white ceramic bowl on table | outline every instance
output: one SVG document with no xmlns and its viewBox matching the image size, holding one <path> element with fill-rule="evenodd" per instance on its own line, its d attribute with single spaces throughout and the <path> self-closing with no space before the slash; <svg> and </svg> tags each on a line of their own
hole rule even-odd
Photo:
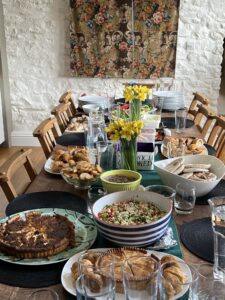
<svg viewBox="0 0 225 300">
<path fill-rule="evenodd" d="M 122 246 L 131 246 L 142 247 L 151 244 L 158 240 L 165 232 L 167 230 L 169 221 L 170 221 L 172 208 L 172 203 L 170 199 L 156 193 L 143 191 L 120 191 L 122 192 L 117 192 L 104 196 L 95 202 L 92 208 L 93 216 L 97 227 L 104 237 L 115 244 Z M 166 212 L 166 214 L 158 220 L 152 222 L 148 224 L 127 226 L 128 225 L 117 225 L 108 223 L 99 219 L 98 215 L 106 205 L 117 203 L 123 201 L 128 201 L 131 200 L 137 200 L 146 202 L 150 202 L 157 206 L 160 209 Z"/>
<path fill-rule="evenodd" d="M 97 111 L 99 110 L 99 106 L 96 104 L 86 104 L 82 106 L 82 108 L 84 112 L 84 113 L 88 114 L 92 111 Z"/>
<path fill-rule="evenodd" d="M 107 101 L 107 97 L 105 96 L 94 95 L 91 95 L 87 96 L 80 96 L 78 100 L 78 105 L 81 109 L 83 106 L 83 105 L 90 104 L 94 104 L 100 107 L 104 107 L 105 106 Z"/>
<path fill-rule="evenodd" d="M 188 182 L 192 183 L 196 190 L 196 197 L 200 197 L 207 194 L 216 187 L 216 186 L 225 174 L 225 167 L 223 162 L 219 159 L 214 156 L 208 155 L 190 155 L 182 157 L 184 160 L 184 164 L 211 164 L 210 172 L 214 173 L 217 177 L 217 179 L 213 181 L 197 181 L 184 178 L 178 175 L 172 173 L 165 170 L 165 167 L 174 160 L 178 157 L 164 160 L 158 161 L 154 163 L 155 169 L 160 177 L 164 185 L 171 186 L 169 187 L 175 188 L 177 183 L 183 183 Z"/>
</svg>

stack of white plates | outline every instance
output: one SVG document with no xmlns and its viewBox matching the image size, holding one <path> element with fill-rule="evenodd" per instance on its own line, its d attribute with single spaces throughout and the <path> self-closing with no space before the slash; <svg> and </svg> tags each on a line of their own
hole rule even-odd
<svg viewBox="0 0 225 300">
<path fill-rule="evenodd" d="M 158 91 L 153 93 L 153 96 L 160 97 L 158 98 L 163 99 L 163 107 L 161 107 L 165 110 L 168 110 L 173 111 L 177 109 L 183 108 L 185 105 L 184 100 L 184 96 L 182 93 L 173 91 Z"/>
<path fill-rule="evenodd" d="M 90 104 L 95 104 L 99 106 L 100 107 L 104 107 L 106 105 L 107 101 L 107 97 L 105 96 L 93 95 L 89 95 L 91 96 L 80 96 L 78 100 L 78 105 L 81 109 L 83 105 Z"/>
</svg>

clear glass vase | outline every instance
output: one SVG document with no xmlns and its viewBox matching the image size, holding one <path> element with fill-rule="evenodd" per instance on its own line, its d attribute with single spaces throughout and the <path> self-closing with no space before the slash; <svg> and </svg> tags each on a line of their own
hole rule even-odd
<svg viewBox="0 0 225 300">
<path fill-rule="evenodd" d="M 120 142 L 121 164 L 121 168 L 130 170 L 137 171 L 137 142 L 136 137 L 129 141 L 125 139 L 121 139 Z"/>
<path fill-rule="evenodd" d="M 134 99 L 129 103 L 130 119 L 131 121 L 135 121 L 140 120 L 141 112 L 141 101 L 138 99 Z"/>
</svg>

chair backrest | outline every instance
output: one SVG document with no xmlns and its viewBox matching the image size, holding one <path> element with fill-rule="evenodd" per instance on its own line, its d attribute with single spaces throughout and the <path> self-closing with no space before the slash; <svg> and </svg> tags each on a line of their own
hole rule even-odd
<svg viewBox="0 0 225 300">
<path fill-rule="evenodd" d="M 193 98 L 188 111 L 188 114 L 194 117 L 196 116 L 198 109 L 197 105 L 200 104 L 201 106 L 201 104 L 205 106 L 208 106 L 211 101 L 210 100 L 206 95 L 196 92 L 197 93 L 193 93 L 194 97 L 195 98 Z"/>
<path fill-rule="evenodd" d="M 19 195 L 18 194 L 13 184 L 12 179 L 13 177 L 19 169 L 20 169 L 23 165 L 29 177 L 31 182 L 32 182 L 37 175 L 37 173 L 35 169 L 34 168 L 29 156 L 31 154 L 32 150 L 33 149 L 22 149 L 17 151 L 4 163 L 4 164 L 0 166 L 0 185 L 7 198 L 9 202 Z"/>
<path fill-rule="evenodd" d="M 68 125 L 70 121 L 73 116 L 70 106 L 70 105 L 69 101 L 68 103 L 61 103 L 54 108 L 51 112 L 56 118 L 60 128 L 61 132 L 64 132 Z"/>
<path fill-rule="evenodd" d="M 208 106 L 197 104 L 197 109 L 196 114 L 194 118 L 194 121 L 196 126 L 199 130 L 204 138 L 206 138 L 210 133 L 211 128 L 212 130 L 213 123 L 217 122 L 216 121 L 216 114 L 214 111 L 210 110 Z"/>
<path fill-rule="evenodd" d="M 209 136 L 207 140 L 207 143 L 215 148 L 217 152 L 220 151 L 220 148 L 224 141 L 225 137 L 225 120 L 224 118 L 219 116 L 215 116 L 216 121 L 215 122 Z"/>
<path fill-rule="evenodd" d="M 70 111 L 71 111 L 73 118 L 76 115 L 77 111 L 73 101 L 74 96 L 72 92 L 66 92 L 60 97 L 59 102 L 62 103 L 69 103 Z"/>
<path fill-rule="evenodd" d="M 57 121 L 55 117 L 51 118 L 49 118 L 41 122 L 38 126 L 33 132 L 33 136 L 38 138 L 47 159 L 49 157 L 54 148 L 56 144 L 56 140 L 54 140 L 62 134 Z"/>
<path fill-rule="evenodd" d="M 216 156 L 224 162 L 225 165 L 225 135 L 223 135 L 223 139 L 222 137 L 221 142 L 217 150 L 217 152 Z"/>
</svg>

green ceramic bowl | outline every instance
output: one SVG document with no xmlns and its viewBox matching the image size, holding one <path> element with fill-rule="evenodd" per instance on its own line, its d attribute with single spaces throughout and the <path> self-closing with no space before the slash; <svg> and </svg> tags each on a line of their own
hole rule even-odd
<svg viewBox="0 0 225 300">
<path fill-rule="evenodd" d="M 119 170 L 115 170 L 107 171 L 101 174 L 100 177 L 103 187 L 107 193 L 111 193 L 119 191 L 138 190 L 139 188 L 142 177 L 143 176 L 139 173 L 134 171 L 121 169 Z M 118 183 L 110 181 L 108 179 L 109 176 L 115 176 L 113 175 L 117 175 L 135 178 L 135 180 L 130 182 L 124 183 Z"/>
</svg>

